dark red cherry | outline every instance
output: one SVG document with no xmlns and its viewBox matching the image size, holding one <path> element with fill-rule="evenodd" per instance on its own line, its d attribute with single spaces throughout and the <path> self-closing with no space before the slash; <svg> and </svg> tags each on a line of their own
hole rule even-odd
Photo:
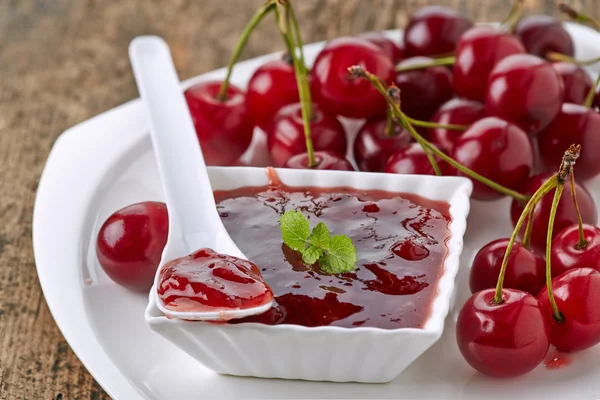
<svg viewBox="0 0 600 400">
<path fill-rule="evenodd" d="M 516 191 L 529 176 L 534 164 L 534 155 L 532 143 L 525 132 L 515 125 L 495 117 L 487 117 L 476 122 L 456 140 L 451 154 L 454 159 L 463 165 L 491 180 Z M 503 197 L 500 193 L 478 181 L 473 181 L 473 198 L 481 200 L 491 200 Z M 460 171 L 458 175 L 464 175 Z"/>
<path fill-rule="evenodd" d="M 405 174 L 428 175 L 435 175 L 435 172 L 426 154 L 420 144 L 416 143 L 410 143 L 405 147 L 393 153 L 389 158 L 385 167 L 385 172 L 390 173 Z M 436 158 L 441 171 L 443 175 L 449 175 L 450 169 L 449 165 Z"/>
<path fill-rule="evenodd" d="M 388 83 L 393 81 L 395 74 L 394 64 L 383 52 L 379 47 L 364 39 L 356 37 L 339 37 L 328 42 L 316 58 L 312 71 L 311 90 L 313 98 L 326 113 L 345 116 L 351 118 L 364 118 L 385 113 L 387 109 L 384 97 L 365 79 L 356 78 L 349 73 L 348 68 L 355 65 L 359 65 Z"/>
<path fill-rule="evenodd" d="M 574 44 L 572 38 L 560 22 L 548 15 L 531 15 L 521 19 L 516 26 L 514 34 L 519 38 L 528 52 L 537 56 L 545 58 L 549 52 L 554 52 L 563 54 L 569 56 L 574 56 Z"/>
<path fill-rule="evenodd" d="M 431 119 L 431 122 L 442 124 L 452 124 L 469 126 L 484 117 L 484 104 L 475 101 L 466 99 L 454 98 L 443 104 L 434 114 Z M 429 128 L 429 140 L 437 145 L 446 152 L 450 152 L 454 146 L 454 142 L 465 132 L 463 131 L 446 129 L 444 128 Z"/>
<path fill-rule="evenodd" d="M 399 63 L 404 57 L 404 49 L 400 47 L 400 45 L 392 40 L 381 31 L 376 31 L 372 32 L 368 32 L 360 34 L 359 37 L 363 38 L 374 44 L 379 47 L 386 56 L 395 64 Z"/>
<path fill-rule="evenodd" d="M 184 92 L 202 149 L 205 160 L 208 165 L 229 165 L 236 161 L 248 148 L 252 139 L 254 126 L 246 102 L 246 95 L 242 90 L 231 84 L 228 87 L 226 100 L 221 100 L 216 98 L 221 85 L 221 81 L 207 81 L 196 84 Z"/>
<path fill-rule="evenodd" d="M 550 323 L 550 341 L 559 351 L 572 352 L 587 349 L 600 342 L 600 272 L 591 268 L 574 268 L 552 279 L 553 294 L 559 311 L 563 316 L 564 320 L 560 323 L 553 317 L 547 290 L 542 290 L 538 296 Z"/>
<path fill-rule="evenodd" d="M 268 149 L 275 166 L 280 167 L 293 156 L 307 151 L 304 132 L 304 128 L 300 103 L 295 103 L 286 106 L 280 110 L 267 130 L 267 143 Z M 310 124 L 313 146 L 315 151 L 330 151 L 345 156 L 347 148 L 347 141 L 345 132 L 343 127 L 336 117 L 320 110 L 317 105 L 313 105 L 312 118 Z"/>
<path fill-rule="evenodd" d="M 533 226 L 530 243 L 533 250 L 543 255 L 546 247 L 546 240 L 549 216 L 554 194 L 554 190 L 543 197 L 534 210 L 533 221 Z M 570 183 L 565 181 L 564 193 L 558 206 L 556 217 L 553 230 L 553 238 L 568 226 L 577 223 L 577 216 L 572 199 L 570 195 Z M 577 199 L 584 223 L 595 224 L 597 220 L 597 212 L 595 203 L 592 197 L 584 187 L 576 182 L 576 191 Z M 543 173 L 531 177 L 520 187 L 520 192 L 527 195 L 531 195 L 554 173 Z M 514 199 L 511 205 L 511 220 L 514 225 L 519 218 L 523 210 L 524 205 Z M 525 228 L 523 227 L 520 233 L 524 232 Z"/>
<path fill-rule="evenodd" d="M 427 6 L 418 10 L 412 14 L 405 32 L 404 37 L 406 52 L 409 57 L 418 56 L 434 56 L 447 55 L 454 52 L 457 42 L 462 34 L 473 26 L 473 22 L 457 12 L 450 8 L 439 6 Z"/>
<path fill-rule="evenodd" d="M 552 241 L 551 256 L 551 260 L 552 276 L 555 277 L 571 269 L 579 267 L 588 267 L 600 270 L 600 228 L 589 224 L 583 224 L 583 230 L 585 242 L 581 248 L 579 245 L 579 225 L 575 224 L 567 227 L 558 234 Z"/>
<path fill-rule="evenodd" d="M 353 147 L 354 157 L 360 171 L 383 172 L 387 162 L 392 153 L 406 146 L 412 139 L 409 133 L 397 124 L 394 124 L 392 135 L 387 136 L 385 131 L 387 122 L 386 116 L 377 116 L 367 120 L 358 133 L 355 139 Z"/>
<path fill-rule="evenodd" d="M 518 289 L 529 293 L 536 296 L 545 284 L 545 260 L 524 247 L 521 243 L 515 242 L 511 250 L 509 257 L 503 284 L 504 288 Z M 475 293 L 481 290 L 495 288 L 497 283 L 502 263 L 510 239 L 498 239 L 489 243 L 480 249 L 474 258 L 470 272 L 470 276 L 469 280 L 471 292 Z"/>
<path fill-rule="evenodd" d="M 168 229 L 168 216 L 166 204 L 158 202 L 143 202 L 128 206 L 115 212 L 104 222 L 97 236 L 96 251 L 99 262 L 105 273 L 114 281 L 120 285 L 135 291 L 148 291 L 154 282 L 155 274 L 161 259 L 162 252 L 167 241 Z"/>
<path fill-rule="evenodd" d="M 530 134 L 536 134 L 550 124 L 559 112 L 563 101 L 563 84 L 559 75 L 550 63 L 536 56 L 528 54 L 515 54 L 505 58 L 496 65 L 490 74 L 485 105 L 487 115 L 497 116 L 517 125 Z"/>
<path fill-rule="evenodd" d="M 335 153 L 326 151 L 315 151 L 314 155 L 317 165 L 311 168 L 308 165 L 308 154 L 304 153 L 298 154 L 290 158 L 283 166 L 284 168 L 301 169 L 333 170 L 354 171 L 355 169 L 347 159 Z"/>
<path fill-rule="evenodd" d="M 486 97 L 487 83 L 489 75 L 497 62 L 510 55 L 525 53 L 525 49 L 516 37 L 503 30 L 487 26 L 477 26 L 464 33 L 457 44 L 456 55 L 456 61 L 453 67 L 454 87 L 457 96 L 484 102 Z"/>
<path fill-rule="evenodd" d="M 401 109 L 410 117 L 421 120 L 428 120 L 441 105 L 453 97 L 452 74 L 448 68 L 440 66 L 397 73 L 396 84 L 400 90 L 401 98 Z M 433 60 L 425 57 L 414 57 L 404 60 L 398 64 L 398 68 L 427 63 Z"/>
<path fill-rule="evenodd" d="M 545 357 L 549 348 L 549 323 L 543 312 L 541 304 L 535 297 L 526 292 L 513 289 L 502 289 L 502 296 L 503 302 L 499 304 L 493 303 L 495 289 L 486 289 L 472 295 L 463 306 L 458 316 L 456 332 L 458 346 L 464 358 L 473 368 L 486 375 L 505 378 L 518 376 L 528 373 L 539 365 Z"/>
<path fill-rule="evenodd" d="M 565 103 L 584 104 L 587 96 L 593 84 L 592 80 L 584 69 L 580 66 L 576 64 L 568 62 L 556 62 L 551 64 L 561 77 L 563 82 L 564 91 L 563 102 Z"/>
<path fill-rule="evenodd" d="M 270 302 L 273 298 L 272 290 L 264 281 L 257 266 L 250 261 L 227 255 L 216 253 L 213 249 L 203 248 L 198 250 L 191 254 L 168 262 L 161 268 L 159 282 L 156 289 L 159 297 L 165 308 L 179 312 L 206 312 L 233 309 L 246 309 L 261 306 Z"/>
<path fill-rule="evenodd" d="M 269 125 L 278 111 L 286 105 L 293 103 L 299 102 L 299 97 L 295 72 L 292 64 L 282 59 L 270 61 L 264 64 L 257 69 L 249 80 L 248 85 L 246 98 L 247 106 L 252 117 L 255 125 L 266 131 Z"/>
<path fill-rule="evenodd" d="M 581 144 L 582 150 L 577 161 L 577 167 L 575 175 L 577 179 L 588 179 L 600 175 L 600 157 L 598 157 L 596 149 L 600 148 L 600 113 L 581 105 L 564 103 L 559 113 L 549 126 L 538 135 L 540 152 L 543 161 L 549 169 L 555 169 L 559 165 L 565 150 L 573 143 Z"/>
</svg>

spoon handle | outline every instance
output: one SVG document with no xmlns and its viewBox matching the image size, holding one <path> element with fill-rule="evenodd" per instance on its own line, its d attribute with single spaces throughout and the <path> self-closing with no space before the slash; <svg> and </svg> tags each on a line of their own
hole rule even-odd
<svg viewBox="0 0 600 400">
<path fill-rule="evenodd" d="M 166 200 L 169 216 L 169 242 L 183 241 L 188 249 L 196 249 L 202 247 L 215 248 L 217 233 L 224 229 L 217 212 L 214 199 L 203 156 L 189 110 L 181 88 L 168 46 L 163 39 L 155 36 L 142 36 L 134 39 L 129 48 L 129 54 L 138 88 L 149 114 L 150 130 L 155 154 L 166 195 Z"/>
</svg>

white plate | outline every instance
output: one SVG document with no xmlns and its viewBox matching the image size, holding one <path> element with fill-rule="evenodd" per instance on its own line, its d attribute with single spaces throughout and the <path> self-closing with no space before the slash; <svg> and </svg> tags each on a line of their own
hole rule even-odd
<svg viewBox="0 0 600 400">
<path fill-rule="evenodd" d="M 97 264 L 91 244 L 99 223 L 118 208 L 138 201 L 162 200 L 163 196 L 149 140 L 146 118 L 140 100 L 135 100 L 83 123 L 65 132 L 56 142 L 40 181 L 35 207 L 33 229 L 34 248 L 39 278 L 49 307 L 66 340 L 87 368 L 113 398 L 120 400 L 164 399 L 319 398 L 438 398 L 453 399 L 510 398 L 529 399 L 600 398 L 600 346 L 573 356 L 573 364 L 561 370 L 549 370 L 541 366 L 527 376 L 507 381 L 490 379 L 473 371 L 459 354 L 454 337 L 456 305 L 447 320 L 444 336 L 398 378 L 389 384 L 344 384 L 231 377 L 213 373 L 148 328 L 143 320 L 147 296 L 130 293 L 110 281 Z M 490 240 L 508 235 L 511 230 L 509 219 L 509 199 L 494 202 L 473 202 L 457 284 L 459 307 L 469 295 L 467 280 L 469 266 L 475 251 Z M 580 26 L 569 25 L 580 57 L 585 59 L 600 55 L 600 35 Z M 234 83 L 243 85 L 255 69 L 273 55 L 240 63 L 234 73 Z M 600 178 L 586 184 L 596 199 L 600 198 Z M 219 78 L 225 74 L 222 69 L 187 82 L 186 86 L 200 79 Z M 321 44 L 307 46 L 308 58 L 312 61 Z"/>
</svg>

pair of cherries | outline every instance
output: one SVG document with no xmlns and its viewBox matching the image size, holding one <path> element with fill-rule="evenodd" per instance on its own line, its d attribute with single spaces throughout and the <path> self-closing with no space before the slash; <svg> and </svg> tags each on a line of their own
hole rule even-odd
<svg viewBox="0 0 600 400">
<path fill-rule="evenodd" d="M 550 277 L 546 276 L 546 261 L 538 254 L 542 249 L 533 245 L 533 235 L 530 243 L 514 243 L 508 257 L 501 290 L 501 302 L 497 301 L 497 286 L 506 252 L 510 244 L 510 239 L 498 239 L 482 247 L 474 258 L 470 273 L 470 289 L 473 294 L 461 309 L 457 322 L 457 341 L 462 354 L 471 366 L 488 375 L 500 377 L 510 377 L 525 374 L 539 365 L 545 357 L 551 344 L 560 351 L 573 352 L 589 348 L 600 342 L 600 228 L 590 224 L 579 225 L 574 201 L 571 197 L 558 203 L 554 227 L 560 229 L 558 234 L 552 239 L 550 253 L 551 266 Z M 575 192 L 583 221 L 596 222 L 597 214 L 593 200 L 580 184 L 575 184 Z M 547 231 L 553 191 L 544 196 L 525 220 L 526 225 L 531 216 L 533 225 L 543 225 Z M 548 175 L 536 176 L 537 187 L 531 186 L 532 192 L 540 187 L 548 179 Z M 553 307 L 546 284 L 550 278 L 556 307 Z M 513 214 L 520 217 L 523 207 L 513 202 Z M 570 183 L 565 183 L 565 191 L 571 191 Z"/>
</svg>

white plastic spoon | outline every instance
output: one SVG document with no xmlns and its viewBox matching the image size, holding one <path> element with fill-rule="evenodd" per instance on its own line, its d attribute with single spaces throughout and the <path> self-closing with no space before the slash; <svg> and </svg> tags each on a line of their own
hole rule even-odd
<svg viewBox="0 0 600 400">
<path fill-rule="evenodd" d="M 210 248 L 219 253 L 247 259 L 229 236 L 218 214 L 204 160 L 198 141 L 194 127 L 167 44 L 163 39 L 155 36 L 142 36 L 134 39 L 129 46 L 129 55 L 139 92 L 148 112 L 152 142 L 166 196 L 169 219 L 169 233 L 158 270 L 167 262 L 187 255 L 201 248 Z M 271 308 L 271 302 L 258 307 L 243 309 L 229 309 L 211 312 L 177 312 L 165 308 L 156 293 L 159 275 L 157 272 L 153 290 L 156 303 L 161 312 L 170 317 L 191 320 L 229 320 L 262 313 Z"/>
</svg>

